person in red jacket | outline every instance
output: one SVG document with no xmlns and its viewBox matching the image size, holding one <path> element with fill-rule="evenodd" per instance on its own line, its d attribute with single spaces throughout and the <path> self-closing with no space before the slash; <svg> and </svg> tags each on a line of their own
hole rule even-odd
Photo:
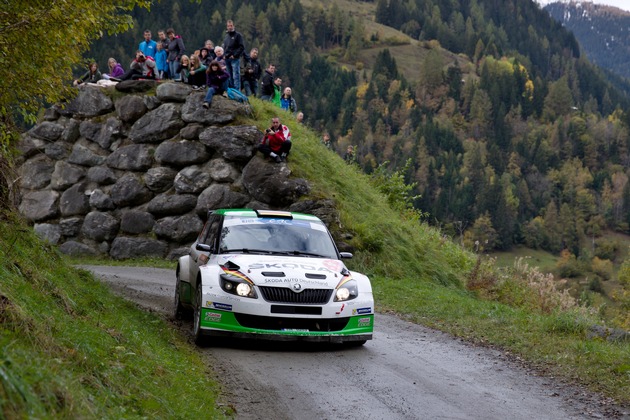
<svg viewBox="0 0 630 420">
<path fill-rule="evenodd" d="M 291 140 L 291 134 L 287 126 L 281 124 L 278 117 L 273 117 L 271 127 L 265 130 L 265 134 L 258 147 L 258 150 L 264 155 L 274 160 L 278 163 L 286 161 L 292 145 Z"/>
</svg>

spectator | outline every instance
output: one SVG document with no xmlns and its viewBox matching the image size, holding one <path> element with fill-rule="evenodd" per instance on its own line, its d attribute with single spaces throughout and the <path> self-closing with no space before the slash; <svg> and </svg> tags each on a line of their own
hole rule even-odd
<svg viewBox="0 0 630 420">
<path fill-rule="evenodd" d="M 241 90 L 240 65 L 240 60 L 245 49 L 242 35 L 236 31 L 232 20 L 228 20 L 226 24 L 227 29 L 227 33 L 224 39 L 223 46 L 226 63 L 226 68 L 230 76 L 230 86 L 238 90 Z"/>
<path fill-rule="evenodd" d="M 355 146 L 349 145 L 343 158 L 346 163 L 353 163 L 356 161 L 356 157 L 354 147 Z"/>
<path fill-rule="evenodd" d="M 283 110 L 289 111 L 294 114 L 297 110 L 297 105 L 295 100 L 292 96 L 292 90 L 290 87 L 286 87 L 280 99 L 280 105 Z"/>
<path fill-rule="evenodd" d="M 327 149 L 331 149 L 332 147 L 329 134 L 326 132 L 325 131 L 322 137 L 321 142 Z"/>
<path fill-rule="evenodd" d="M 144 32 L 144 41 L 140 43 L 138 49 L 143 52 L 144 56 L 155 58 L 155 54 L 157 50 L 157 45 L 156 41 L 152 40 L 152 36 L 151 31 L 147 29 Z"/>
<path fill-rule="evenodd" d="M 209 58 L 210 57 L 211 57 L 210 61 L 211 61 L 216 57 L 214 54 L 215 45 L 214 45 L 213 41 L 208 39 L 208 40 L 205 41 L 204 46 L 208 51 Z"/>
<path fill-rule="evenodd" d="M 157 49 L 155 54 L 156 70 L 156 79 L 164 79 L 168 77 L 167 51 L 165 51 L 162 43 L 158 41 L 157 45 Z"/>
<path fill-rule="evenodd" d="M 225 58 L 224 54 L 224 50 L 221 46 L 216 46 L 214 49 L 215 58 L 214 60 L 218 62 L 223 69 L 227 69 L 227 67 Z"/>
<path fill-rule="evenodd" d="M 110 78 L 111 80 L 120 81 L 124 80 L 151 79 L 155 79 L 156 64 L 154 58 L 145 56 L 141 50 L 137 50 L 135 59 L 132 62 L 128 71 L 118 79 Z"/>
<path fill-rule="evenodd" d="M 281 94 L 282 84 L 282 80 L 280 77 L 276 77 L 273 84 L 274 92 L 273 99 L 272 97 L 272 102 L 278 106 L 279 107 L 281 107 L 281 100 L 282 92 Z"/>
<path fill-rule="evenodd" d="M 180 59 L 185 53 L 185 47 L 182 39 L 180 35 L 175 35 L 173 27 L 166 30 L 166 33 L 169 40 L 167 48 L 167 54 L 168 52 L 167 60 L 169 67 L 169 71 L 170 77 L 176 80 L 179 78 L 178 68 Z"/>
<path fill-rule="evenodd" d="M 88 67 L 87 72 L 83 74 L 79 79 L 74 80 L 73 85 L 77 86 L 84 83 L 96 83 L 103 77 L 98 69 L 98 64 L 95 62 L 91 62 Z"/>
<path fill-rule="evenodd" d="M 273 100 L 275 89 L 274 91 L 273 79 L 275 72 L 275 65 L 270 63 L 267 69 L 266 68 L 262 79 L 261 88 L 261 100 L 271 101 Z"/>
<path fill-rule="evenodd" d="M 220 64 L 214 59 L 206 71 L 206 84 L 208 88 L 204 101 L 202 106 L 207 109 L 211 107 L 213 95 L 225 93 L 229 78 L 229 75 L 226 70 L 222 68 Z"/>
<path fill-rule="evenodd" d="M 199 89 L 203 87 L 206 83 L 207 79 L 206 74 L 207 67 L 201 63 L 200 58 L 194 54 L 190 59 L 188 82 L 188 84 L 193 85 L 193 89 Z"/>
<path fill-rule="evenodd" d="M 210 55 L 209 49 L 205 47 L 201 47 L 199 57 L 202 64 L 207 67 L 213 59 L 213 55 Z"/>
<path fill-rule="evenodd" d="M 298 112 L 296 116 L 296 121 L 301 124 L 302 124 L 304 119 L 304 115 L 303 112 Z"/>
<path fill-rule="evenodd" d="M 278 117 L 273 117 L 271 127 L 265 130 L 265 134 L 258 147 L 258 149 L 264 156 L 272 159 L 276 162 L 279 163 L 287 160 L 292 145 L 290 132 L 287 126 L 281 124 Z"/>
<path fill-rule="evenodd" d="M 101 76 L 109 81 L 110 77 L 119 78 L 124 74 L 124 70 L 121 64 L 117 62 L 114 58 L 110 58 L 109 57 L 108 62 L 109 73 L 106 73 Z"/>
<path fill-rule="evenodd" d="M 175 81 L 180 81 L 184 83 L 188 83 L 189 74 L 190 66 L 190 58 L 186 55 L 182 55 L 177 69 L 177 73 L 179 74 L 179 78 Z"/>
<path fill-rule="evenodd" d="M 258 60 L 258 48 L 252 48 L 248 57 L 246 57 L 246 61 L 242 83 L 246 95 L 249 96 L 254 95 L 255 97 L 258 93 L 258 81 L 260 78 L 262 73 L 262 69 L 260 64 Z"/>
</svg>

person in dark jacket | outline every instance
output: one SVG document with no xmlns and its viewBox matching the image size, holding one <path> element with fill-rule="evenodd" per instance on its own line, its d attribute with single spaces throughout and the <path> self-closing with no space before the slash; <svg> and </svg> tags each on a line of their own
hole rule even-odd
<svg viewBox="0 0 630 420">
<path fill-rule="evenodd" d="M 254 95 L 255 97 L 258 93 L 258 82 L 261 76 L 262 72 L 262 68 L 258 60 L 258 48 L 253 48 L 250 52 L 249 56 L 246 58 L 246 62 L 244 72 L 242 79 L 242 84 L 246 95 L 249 96 Z"/>
<path fill-rule="evenodd" d="M 169 40 L 167 48 L 168 55 L 167 60 L 169 67 L 169 73 L 171 78 L 177 80 L 180 76 L 178 70 L 179 66 L 179 62 L 181 58 L 185 53 L 185 47 L 182 39 L 180 35 L 175 35 L 173 27 L 166 30 L 166 33 Z"/>
<path fill-rule="evenodd" d="M 74 80 L 73 85 L 77 86 L 83 83 L 95 83 L 101 79 L 102 77 L 101 73 L 98 69 L 98 65 L 95 61 L 89 64 L 88 71 L 82 75 L 79 79 Z"/>
<path fill-rule="evenodd" d="M 274 83 L 275 65 L 270 63 L 267 69 L 266 68 L 264 74 L 262 78 L 261 89 L 261 100 L 272 101 L 275 93 Z"/>
<path fill-rule="evenodd" d="M 241 87 L 240 64 L 241 57 L 245 50 L 242 34 L 236 31 L 232 20 L 228 20 L 226 24 L 227 32 L 223 44 L 224 53 L 226 60 L 226 67 L 230 77 L 230 86 L 240 91 Z"/>
<path fill-rule="evenodd" d="M 229 75 L 226 70 L 222 69 L 221 65 L 215 60 L 210 63 L 210 64 L 206 72 L 206 84 L 208 88 L 204 101 L 202 106 L 207 109 L 211 107 L 213 95 L 220 94 L 226 91 L 227 86 L 227 82 L 229 79 Z"/>
</svg>

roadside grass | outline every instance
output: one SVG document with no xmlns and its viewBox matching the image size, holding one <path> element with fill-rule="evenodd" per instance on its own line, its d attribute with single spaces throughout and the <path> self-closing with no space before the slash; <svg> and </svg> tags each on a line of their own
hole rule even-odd
<svg viewBox="0 0 630 420">
<path fill-rule="evenodd" d="M 195 418 L 202 412 L 206 418 L 226 418 L 232 415 L 230 408 L 221 406 L 217 400 L 219 386 L 213 374 L 189 340 L 160 317 L 145 311 L 115 295 L 87 271 L 75 269 L 51 247 L 38 240 L 30 229 L 12 215 L 0 214 L 0 418 Z"/>
</svg>

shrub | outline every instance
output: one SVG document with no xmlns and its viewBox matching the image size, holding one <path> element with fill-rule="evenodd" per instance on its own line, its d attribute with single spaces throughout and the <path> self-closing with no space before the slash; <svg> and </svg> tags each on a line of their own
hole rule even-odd
<svg viewBox="0 0 630 420">
<path fill-rule="evenodd" d="M 591 271 L 600 277 L 604 280 L 608 280 L 612 277 L 614 268 L 613 269 L 613 264 L 610 260 L 606 259 L 601 259 L 596 256 L 592 259 L 591 264 Z"/>
</svg>

